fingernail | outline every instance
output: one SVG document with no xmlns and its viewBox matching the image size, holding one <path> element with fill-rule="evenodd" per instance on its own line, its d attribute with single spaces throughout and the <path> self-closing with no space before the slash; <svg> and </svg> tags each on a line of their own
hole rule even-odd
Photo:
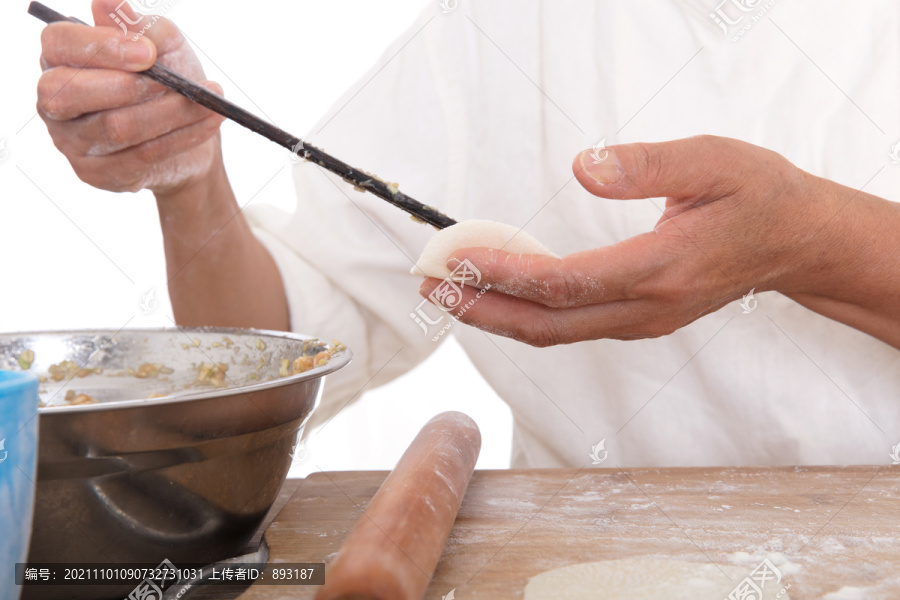
<svg viewBox="0 0 900 600">
<path fill-rule="evenodd" d="M 581 152 L 581 165 L 583 170 L 599 183 L 605 185 L 616 183 L 622 176 L 623 170 L 614 150 L 604 150 L 600 152 L 589 150 Z"/>
<path fill-rule="evenodd" d="M 148 63 L 152 58 L 152 51 L 149 43 L 142 38 L 135 41 L 128 41 L 124 42 L 122 51 L 125 62 L 136 65 L 143 65 Z"/>
</svg>

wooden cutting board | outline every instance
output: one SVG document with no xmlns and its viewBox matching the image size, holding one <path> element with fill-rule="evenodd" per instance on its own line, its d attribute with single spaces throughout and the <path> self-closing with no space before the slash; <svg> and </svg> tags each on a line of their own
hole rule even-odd
<svg viewBox="0 0 900 600">
<path fill-rule="evenodd" d="M 615 469 L 476 471 L 426 598 L 439 600 L 454 589 L 456 600 L 521 598 L 528 579 L 544 571 L 573 563 L 637 557 L 668 558 L 747 567 L 747 575 L 766 557 L 783 571 L 792 600 L 818 599 L 845 586 L 868 588 L 856 599 L 900 598 L 900 467 L 811 467 L 807 468 Z M 266 532 L 273 562 L 330 562 L 367 503 L 386 476 L 386 472 L 322 472 L 305 479 Z M 312 599 L 317 587 L 253 585 L 241 596 L 241 600 Z"/>
</svg>

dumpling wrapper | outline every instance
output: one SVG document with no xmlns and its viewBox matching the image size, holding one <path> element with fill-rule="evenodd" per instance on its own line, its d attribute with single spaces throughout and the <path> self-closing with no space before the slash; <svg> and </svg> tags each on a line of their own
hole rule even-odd
<svg viewBox="0 0 900 600">
<path fill-rule="evenodd" d="M 622 559 L 570 565 L 538 574 L 530 579 L 524 590 L 524 600 L 724 600 L 752 572 L 753 568 L 661 559 Z M 785 581 L 776 582 L 773 576 L 763 587 L 762 600 L 791 600 L 785 590 L 791 586 Z"/>
<path fill-rule="evenodd" d="M 532 236 L 515 226 L 487 220 L 467 220 L 438 231 L 426 245 L 417 263 L 411 270 L 411 274 L 442 279 L 450 278 L 451 272 L 445 265 L 451 254 L 459 249 L 472 247 L 499 249 L 512 254 L 534 254 L 558 257 Z"/>
</svg>

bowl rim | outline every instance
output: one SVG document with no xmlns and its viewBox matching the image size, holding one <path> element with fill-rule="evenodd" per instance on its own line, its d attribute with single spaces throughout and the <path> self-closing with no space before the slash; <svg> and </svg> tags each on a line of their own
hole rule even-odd
<svg viewBox="0 0 900 600">
<path fill-rule="evenodd" d="M 138 408 L 181 402 L 250 394 L 256 392 L 321 378 L 342 368 L 351 362 L 353 353 L 346 345 L 325 364 L 305 372 L 268 381 L 210 390 L 192 391 L 156 398 L 141 398 L 103 402 L 92 404 L 43 406 L 38 408 L 39 414 L 62 414 Z M 242 335 L 253 335 L 278 338 L 301 342 L 313 339 L 321 340 L 321 337 L 290 332 L 262 329 L 206 326 L 200 327 L 176 327 L 148 327 L 144 328 L 47 330 L 8 332 L 0 333 L 0 338 L 55 335 L 60 336 L 87 335 L 108 335 L 113 338 L 121 334 L 149 334 L 172 333 L 189 334 L 193 332 Z M 15 373 L 33 373 L 29 371 L 9 371 Z"/>
</svg>

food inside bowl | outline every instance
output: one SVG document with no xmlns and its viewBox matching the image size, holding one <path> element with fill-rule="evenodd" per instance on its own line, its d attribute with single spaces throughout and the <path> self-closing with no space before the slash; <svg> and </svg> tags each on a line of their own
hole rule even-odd
<svg viewBox="0 0 900 600">
<path fill-rule="evenodd" d="M 145 361 L 136 366 L 118 365 L 105 369 L 100 366 L 87 366 L 95 360 L 91 357 L 83 364 L 69 359 L 49 365 L 44 372 L 40 368 L 40 350 L 27 348 L 14 357 L 21 370 L 35 369 L 42 384 L 49 384 L 54 390 L 42 389 L 40 406 L 70 406 L 101 403 L 105 401 L 102 380 L 114 377 L 128 377 L 163 384 L 155 389 L 147 389 L 130 399 L 151 399 L 175 395 L 184 390 L 209 388 L 222 389 L 293 376 L 324 366 L 336 355 L 347 348 L 335 339 L 330 344 L 314 339 L 303 341 L 299 354 L 277 356 L 261 338 L 248 342 L 237 343 L 227 335 L 219 339 L 202 341 L 198 338 L 179 345 L 182 350 L 200 354 L 200 360 L 190 366 L 191 375 L 169 365 L 185 363 L 181 357 L 174 356 L 171 361 Z M 71 388 L 66 389 L 75 379 L 84 381 Z M 225 350 L 230 351 L 225 359 L 221 354 Z M 233 373 L 238 366 L 242 375 Z"/>
<path fill-rule="evenodd" d="M 84 368 L 69 360 L 64 360 L 57 364 L 51 365 L 48 370 L 48 377 L 54 381 L 70 380 L 75 377 L 83 378 L 93 374 L 98 374 L 102 373 L 102 368 L 97 367 L 93 368 Z M 32 361 L 36 357 L 32 351 Z"/>
<path fill-rule="evenodd" d="M 17 362 L 21 370 L 25 371 L 30 369 L 31 365 L 34 361 L 35 356 L 33 350 L 24 350 L 17 358 Z"/>
<path fill-rule="evenodd" d="M 87 394 L 79 393 L 71 389 L 66 392 L 64 399 L 65 403 L 72 405 L 93 404 L 99 402 L 96 398 Z"/>
<path fill-rule="evenodd" d="M 144 363 L 134 372 L 134 376 L 138 378 L 157 378 L 161 374 L 170 374 L 174 372 L 174 370 L 162 364 Z"/>
<path fill-rule="evenodd" d="M 200 365 L 198 372 L 197 382 L 201 384 L 208 384 L 217 387 L 225 387 L 225 377 L 228 367 L 226 364 L 222 363 L 215 364 L 211 363 L 204 363 Z"/>
</svg>

